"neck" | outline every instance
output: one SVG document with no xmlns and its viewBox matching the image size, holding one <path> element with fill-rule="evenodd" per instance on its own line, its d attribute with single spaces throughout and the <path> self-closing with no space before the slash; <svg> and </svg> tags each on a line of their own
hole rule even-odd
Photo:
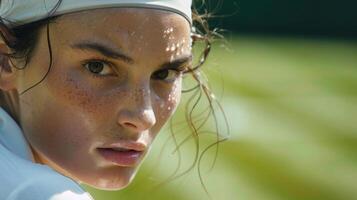
<svg viewBox="0 0 357 200">
<path fill-rule="evenodd" d="M 18 93 L 16 90 L 13 90 L 9 91 L 0 91 L 0 105 L 20 126 L 19 121 L 18 115 L 19 111 L 19 98 Z"/>
</svg>

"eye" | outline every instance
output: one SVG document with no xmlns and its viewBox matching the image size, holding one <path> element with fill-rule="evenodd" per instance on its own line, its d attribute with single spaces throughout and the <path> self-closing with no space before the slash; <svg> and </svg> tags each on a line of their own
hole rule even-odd
<svg viewBox="0 0 357 200">
<path fill-rule="evenodd" d="M 168 82 L 172 82 L 176 80 L 181 74 L 181 72 L 177 70 L 173 69 L 164 69 L 157 71 L 152 75 L 152 79 L 153 78 L 157 80 L 162 80 Z"/>
<path fill-rule="evenodd" d="M 88 61 L 82 65 L 88 70 L 88 71 L 94 75 L 99 76 L 108 76 L 115 75 L 115 73 L 110 65 L 106 61 L 94 60 L 92 61 Z"/>
</svg>

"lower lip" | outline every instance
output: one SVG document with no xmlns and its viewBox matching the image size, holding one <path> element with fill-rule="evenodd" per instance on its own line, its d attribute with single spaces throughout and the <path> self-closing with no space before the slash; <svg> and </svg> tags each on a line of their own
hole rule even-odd
<svg viewBox="0 0 357 200">
<path fill-rule="evenodd" d="M 128 166 L 128 167 L 137 165 L 138 162 L 142 154 L 142 152 L 134 151 L 116 151 L 112 149 L 106 148 L 99 148 L 98 151 L 106 160 L 116 164 L 120 166 Z"/>
</svg>

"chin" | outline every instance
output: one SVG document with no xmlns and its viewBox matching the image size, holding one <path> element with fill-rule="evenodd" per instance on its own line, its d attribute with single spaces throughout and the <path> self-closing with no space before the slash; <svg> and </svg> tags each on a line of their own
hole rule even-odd
<svg viewBox="0 0 357 200">
<path fill-rule="evenodd" d="M 91 187 L 101 190 L 114 191 L 121 190 L 129 186 L 135 176 L 135 173 L 133 173 L 133 174 L 125 176 L 115 176 L 113 175 L 107 178 L 98 178 L 95 180 L 88 181 L 84 182 L 83 183 Z"/>
<path fill-rule="evenodd" d="M 95 183 L 83 183 L 85 184 L 96 189 L 102 190 L 113 191 L 121 190 L 129 186 L 131 181 L 120 181 L 104 180 L 100 180 Z"/>
<path fill-rule="evenodd" d="M 93 185 L 88 185 L 96 189 L 108 191 L 116 191 L 121 190 L 129 186 L 130 185 L 129 181 L 128 183 L 112 184 L 114 183 L 104 183 Z"/>
</svg>

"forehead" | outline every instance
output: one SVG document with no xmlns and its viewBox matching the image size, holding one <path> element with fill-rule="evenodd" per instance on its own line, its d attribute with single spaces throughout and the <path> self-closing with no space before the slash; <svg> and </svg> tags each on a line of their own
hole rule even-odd
<svg viewBox="0 0 357 200">
<path fill-rule="evenodd" d="M 96 25 L 100 24 L 105 25 L 115 23 L 119 23 L 128 27 L 132 28 L 136 27 L 137 28 L 139 24 L 143 25 L 149 23 L 152 25 L 156 24 L 158 26 L 162 25 L 165 26 L 169 25 L 176 26 L 189 26 L 188 21 L 182 16 L 173 12 L 163 10 L 146 8 L 103 8 L 99 9 L 95 9 L 78 12 L 62 15 L 59 20 L 76 23 L 79 22 L 86 26 L 96 24 Z"/>
<path fill-rule="evenodd" d="M 155 47 L 165 49 L 172 44 L 181 43 L 184 41 L 188 41 L 190 36 L 190 25 L 186 19 L 182 16 L 172 12 L 154 9 L 138 8 L 106 8 L 104 9 L 100 9 L 84 11 L 65 15 L 59 17 L 55 26 L 60 34 L 63 42 L 68 42 L 76 40 L 100 40 L 101 42 L 115 44 L 120 48 L 130 50 L 139 46 L 143 48 L 146 46 L 152 46 L 155 43 Z"/>
</svg>

